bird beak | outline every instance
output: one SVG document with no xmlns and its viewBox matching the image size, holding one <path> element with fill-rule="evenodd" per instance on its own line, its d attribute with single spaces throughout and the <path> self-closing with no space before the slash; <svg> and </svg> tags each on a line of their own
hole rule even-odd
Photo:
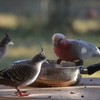
<svg viewBox="0 0 100 100">
<path fill-rule="evenodd" d="M 44 61 L 48 64 L 49 64 L 49 61 L 48 60 Z"/>
<path fill-rule="evenodd" d="M 8 43 L 13 45 L 15 44 L 11 41 Z"/>
<path fill-rule="evenodd" d="M 58 46 L 58 42 L 56 41 L 54 41 L 54 46 L 57 47 Z"/>
</svg>

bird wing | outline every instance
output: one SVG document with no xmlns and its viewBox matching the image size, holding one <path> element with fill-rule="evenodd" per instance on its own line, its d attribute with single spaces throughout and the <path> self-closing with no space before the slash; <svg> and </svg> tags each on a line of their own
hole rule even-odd
<svg viewBox="0 0 100 100">
<path fill-rule="evenodd" d="M 13 66 L 15 64 L 30 64 L 30 61 L 32 60 L 28 59 L 26 60 L 21 60 L 13 62 Z"/>
<path fill-rule="evenodd" d="M 10 67 L 11 68 L 1 70 L 0 73 L 0 77 L 1 79 L 5 79 L 17 82 L 18 83 L 22 82 L 28 79 L 28 77 L 29 79 L 32 73 L 32 66 L 27 64 L 23 65 L 25 64 L 16 64 Z"/>
<path fill-rule="evenodd" d="M 2 47 L 0 49 L 0 59 L 3 57 L 6 52 L 6 48 Z"/>
<path fill-rule="evenodd" d="M 87 58 L 100 55 L 100 50 L 94 45 L 88 42 L 81 40 L 77 39 L 79 40 L 73 40 L 75 39 L 71 40 L 73 39 L 69 40 L 70 42 L 70 47 L 74 55 L 78 58 L 82 60 L 87 59 Z"/>
</svg>

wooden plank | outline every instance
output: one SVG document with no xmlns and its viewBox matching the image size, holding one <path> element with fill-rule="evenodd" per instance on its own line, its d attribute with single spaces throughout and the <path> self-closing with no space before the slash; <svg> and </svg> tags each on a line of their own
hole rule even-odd
<svg viewBox="0 0 100 100">
<path fill-rule="evenodd" d="M 91 100 L 100 100 L 100 79 L 98 78 L 82 78 L 82 79 L 78 86 L 62 87 L 51 87 L 45 88 L 29 87 L 31 86 L 23 88 L 22 90 L 26 90 L 31 94 L 27 97 L 21 97 L 15 96 L 14 92 L 15 92 L 17 91 L 13 88 L 0 85 L 0 100 L 13 100 L 11 99 L 16 100 L 16 99 L 20 100 L 24 99 L 27 100 L 25 99 L 32 100 L 88 100 L 86 99 Z"/>
</svg>

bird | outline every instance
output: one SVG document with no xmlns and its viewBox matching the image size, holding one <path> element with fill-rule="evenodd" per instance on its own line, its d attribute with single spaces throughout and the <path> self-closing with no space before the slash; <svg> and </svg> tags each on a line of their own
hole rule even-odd
<svg viewBox="0 0 100 100">
<path fill-rule="evenodd" d="M 42 49 L 41 52 L 35 55 L 29 62 L 30 63 L 25 63 L 13 64 L 11 67 L 4 69 L 3 68 L 0 72 L 0 84 L 3 85 L 14 87 L 17 91 L 16 94 L 18 96 L 26 96 L 30 95 L 24 92 L 26 91 L 22 91 L 18 88 L 23 87 L 29 85 L 35 81 L 38 76 L 40 72 L 42 63 L 46 61 L 46 57 L 44 52 Z"/>
<path fill-rule="evenodd" d="M 5 56 L 7 49 L 8 45 L 10 44 L 14 45 L 14 44 L 11 40 L 11 39 L 7 33 L 5 33 L 5 37 L 0 41 L 0 60 Z"/>
<path fill-rule="evenodd" d="M 63 61 L 67 61 L 74 62 L 76 65 L 77 66 L 83 65 L 84 64 L 84 60 L 89 58 L 91 57 L 100 56 L 100 47 L 98 47 L 93 44 L 83 40 L 79 39 L 68 39 L 61 33 L 55 33 L 54 35 L 53 33 L 52 40 L 53 46 L 53 50 L 57 57 L 58 57 L 57 62 L 57 64 L 60 64 L 62 60 Z"/>
</svg>

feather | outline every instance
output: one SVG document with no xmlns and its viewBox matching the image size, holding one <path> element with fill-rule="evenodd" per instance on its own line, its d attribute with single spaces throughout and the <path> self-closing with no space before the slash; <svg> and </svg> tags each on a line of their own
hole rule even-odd
<svg viewBox="0 0 100 100">
<path fill-rule="evenodd" d="M 1 70 L 0 73 L 0 84 L 1 84 L 14 87 L 16 88 L 20 96 L 26 96 L 27 94 L 22 93 L 19 89 L 19 87 L 21 87 L 29 85 L 35 81 L 38 76 L 40 72 L 41 66 L 44 61 L 46 61 L 46 59 L 45 55 L 43 51 L 40 52 L 40 53 L 36 55 L 30 60 L 26 63 L 27 62 L 22 63 L 18 63 L 14 64 L 10 67 L 6 69 Z"/>
<path fill-rule="evenodd" d="M 94 45 L 91 43 L 78 39 L 66 39 L 66 38 L 63 34 L 59 33 L 57 33 L 52 36 L 52 41 L 54 45 L 53 44 L 53 49 L 55 53 L 59 58 L 57 61 L 58 65 L 62 60 L 66 61 L 70 61 L 72 62 L 79 61 L 79 64 L 78 63 L 75 65 L 78 65 L 83 64 L 83 60 L 87 59 L 91 57 L 100 56 L 100 47 L 98 47 Z"/>
<path fill-rule="evenodd" d="M 10 38 L 8 34 L 6 33 L 4 38 L 1 40 L 0 45 L 0 59 L 2 59 L 6 53 L 8 44 L 13 44 L 13 43 Z"/>
<path fill-rule="evenodd" d="M 98 53 L 98 48 L 94 45 L 85 41 L 81 40 L 71 40 L 70 43 L 70 47 L 74 55 L 78 58 L 82 60 L 84 60 L 91 57 L 98 56 L 100 55 L 100 50 Z"/>
</svg>

